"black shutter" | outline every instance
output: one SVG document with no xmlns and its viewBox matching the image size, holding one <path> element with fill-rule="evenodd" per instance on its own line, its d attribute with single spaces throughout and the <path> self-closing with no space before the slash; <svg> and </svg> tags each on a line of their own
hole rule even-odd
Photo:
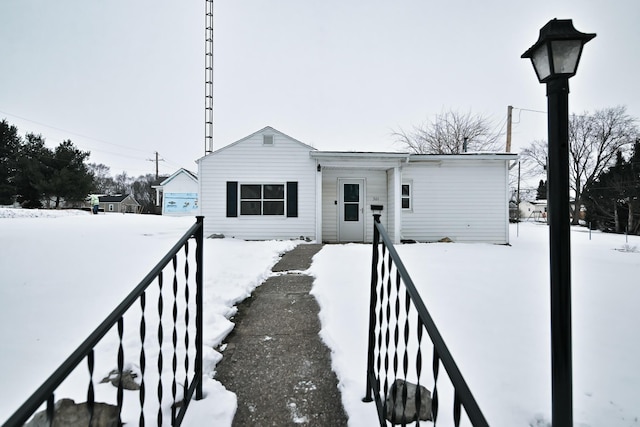
<svg viewBox="0 0 640 427">
<path fill-rule="evenodd" d="M 287 182 L 287 217 L 298 217 L 298 182 Z"/>
<path fill-rule="evenodd" d="M 238 182 L 227 182 L 227 187 L 226 191 L 227 195 L 226 200 L 226 217 L 238 217 L 238 201 L 237 203 L 238 195 Z"/>
</svg>

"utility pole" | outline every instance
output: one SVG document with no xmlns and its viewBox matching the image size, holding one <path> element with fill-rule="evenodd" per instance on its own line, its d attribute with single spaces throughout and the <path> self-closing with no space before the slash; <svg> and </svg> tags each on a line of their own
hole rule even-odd
<svg viewBox="0 0 640 427">
<path fill-rule="evenodd" d="M 512 112 L 513 108 L 510 104 L 508 107 L 507 123 L 506 138 L 506 152 L 510 152 L 511 150 L 511 144 L 512 122 Z"/>
<path fill-rule="evenodd" d="M 155 179 L 158 180 L 159 178 L 159 161 L 164 161 L 164 159 L 159 159 L 159 154 L 156 150 L 155 155 L 155 159 L 145 159 L 148 161 L 155 161 Z"/>
</svg>

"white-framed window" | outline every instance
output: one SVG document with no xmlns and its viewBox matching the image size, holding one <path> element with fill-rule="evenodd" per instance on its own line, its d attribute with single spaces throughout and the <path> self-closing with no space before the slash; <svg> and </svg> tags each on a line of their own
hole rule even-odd
<svg viewBox="0 0 640 427">
<path fill-rule="evenodd" d="M 412 184 L 410 183 L 403 183 L 401 186 L 401 205 L 403 210 L 408 210 L 412 209 Z"/>
<path fill-rule="evenodd" d="M 108 210 L 109 212 L 113 212 L 114 210 L 114 204 L 109 204 L 108 206 Z"/>
<path fill-rule="evenodd" d="M 240 216 L 254 216 L 258 215 L 281 216 L 285 215 L 285 184 L 240 184 Z"/>
</svg>

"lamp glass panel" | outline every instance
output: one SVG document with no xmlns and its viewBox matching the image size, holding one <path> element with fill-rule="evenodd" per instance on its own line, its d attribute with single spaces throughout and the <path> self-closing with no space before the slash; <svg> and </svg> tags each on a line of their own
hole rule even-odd
<svg viewBox="0 0 640 427">
<path fill-rule="evenodd" d="M 575 74 L 582 45 L 582 41 L 578 40 L 561 40 L 559 41 L 552 41 L 551 46 L 553 58 L 553 62 L 555 73 L 560 74 Z"/>
<path fill-rule="evenodd" d="M 539 79 L 541 81 L 545 79 L 551 75 L 551 70 L 547 45 L 543 44 L 535 51 L 531 57 L 532 62 Z"/>
</svg>

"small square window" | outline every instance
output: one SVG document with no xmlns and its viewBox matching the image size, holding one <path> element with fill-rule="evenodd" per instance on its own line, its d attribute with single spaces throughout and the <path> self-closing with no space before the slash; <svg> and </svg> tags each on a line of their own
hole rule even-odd
<svg viewBox="0 0 640 427">
<path fill-rule="evenodd" d="M 263 145 L 268 146 L 273 146 L 274 144 L 274 142 L 273 135 L 263 135 Z"/>
</svg>

